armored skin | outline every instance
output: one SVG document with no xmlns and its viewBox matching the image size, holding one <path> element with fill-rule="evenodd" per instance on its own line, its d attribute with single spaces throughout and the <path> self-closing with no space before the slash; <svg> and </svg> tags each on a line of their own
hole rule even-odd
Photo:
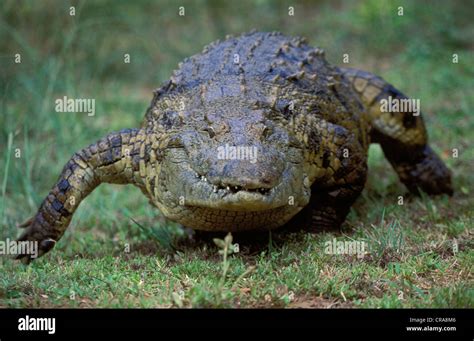
<svg viewBox="0 0 474 341">
<path fill-rule="evenodd" d="M 135 184 L 166 217 L 192 229 L 212 231 L 237 231 L 274 229 L 294 221 L 305 212 L 311 219 L 304 220 L 310 229 L 337 228 L 345 220 L 350 208 L 363 189 L 367 176 L 367 152 L 370 143 L 380 143 L 386 156 L 403 182 L 411 192 L 423 191 L 429 194 L 452 194 L 450 171 L 427 144 L 427 135 L 422 117 L 409 112 L 381 112 L 380 101 L 387 98 L 406 99 L 404 95 L 382 79 L 368 72 L 331 66 L 325 59 L 323 50 L 309 46 L 304 39 L 287 37 L 279 33 L 253 32 L 210 44 L 202 52 L 183 61 L 170 79 L 156 90 L 141 127 L 113 132 L 91 145 L 75 153 L 63 169 L 57 182 L 41 205 L 35 216 L 22 225 L 26 228 L 19 240 L 38 241 L 40 255 L 50 250 L 62 236 L 81 201 L 101 183 Z M 29 255 L 18 255 L 26 262 L 31 260 Z"/>
</svg>

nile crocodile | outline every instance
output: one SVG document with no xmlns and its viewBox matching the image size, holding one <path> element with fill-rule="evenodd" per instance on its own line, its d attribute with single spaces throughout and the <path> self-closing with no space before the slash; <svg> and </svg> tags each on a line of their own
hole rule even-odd
<svg viewBox="0 0 474 341">
<path fill-rule="evenodd" d="M 184 60 L 169 80 L 156 90 L 141 127 L 114 132 L 74 154 L 64 167 L 58 180 L 41 205 L 35 216 L 21 226 L 26 228 L 19 240 L 38 241 L 40 255 L 50 250 L 64 233 L 81 201 L 101 183 L 130 184 L 137 186 L 162 213 L 166 218 L 196 230 L 219 231 L 236 231 L 274 229 L 289 223 L 305 212 L 311 218 L 304 221 L 310 229 L 334 228 L 340 226 L 365 185 L 367 174 L 367 151 L 370 143 L 379 143 L 400 179 L 411 192 L 423 191 L 429 194 L 452 193 L 450 172 L 427 143 L 427 133 L 421 116 L 414 112 L 381 110 L 381 101 L 389 98 L 397 100 L 408 98 L 381 78 L 365 71 L 333 66 L 326 61 L 322 49 L 309 47 L 305 39 L 288 37 L 279 33 L 252 32 L 236 37 L 229 37 L 206 46 L 202 52 Z M 22 254 L 17 257 L 28 262 L 31 256 Z"/>
</svg>

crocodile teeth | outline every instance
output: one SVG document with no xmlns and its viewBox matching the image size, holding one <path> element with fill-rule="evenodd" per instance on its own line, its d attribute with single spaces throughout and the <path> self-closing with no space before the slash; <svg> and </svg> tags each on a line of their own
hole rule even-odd
<svg viewBox="0 0 474 341">
<path fill-rule="evenodd" d="M 230 191 L 230 187 L 228 185 L 226 188 L 227 191 Z"/>
<path fill-rule="evenodd" d="M 218 187 L 215 185 L 214 184 L 213 191 L 215 193 L 219 192 L 218 191 Z"/>
</svg>

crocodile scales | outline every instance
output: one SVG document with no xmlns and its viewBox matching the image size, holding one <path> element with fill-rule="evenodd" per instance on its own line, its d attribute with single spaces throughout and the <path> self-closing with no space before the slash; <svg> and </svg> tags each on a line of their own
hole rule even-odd
<svg viewBox="0 0 474 341">
<path fill-rule="evenodd" d="M 309 46 L 304 38 L 288 37 L 280 33 L 252 32 L 209 44 L 201 53 L 184 60 L 169 80 L 156 90 L 141 127 L 114 132 L 74 154 L 64 167 L 59 178 L 34 217 L 23 224 L 26 229 L 19 240 L 39 241 L 39 255 L 49 251 L 63 235 L 81 201 L 101 183 L 135 184 L 166 217 L 192 229 L 214 231 L 235 231 L 273 229 L 295 221 L 304 215 L 310 219 L 301 220 L 311 229 L 334 228 L 340 226 L 365 185 L 367 174 L 367 152 L 370 143 L 379 143 L 392 166 L 410 191 L 416 193 L 421 190 L 429 194 L 452 194 L 450 171 L 427 144 L 427 135 L 422 117 L 405 112 L 381 112 L 380 100 L 390 98 L 407 99 L 403 94 L 381 78 L 365 71 L 332 66 L 325 60 L 323 50 Z M 223 146 L 245 146 L 255 148 L 257 159 L 218 158 L 218 149 Z M 17 257 L 27 262 L 32 259 L 29 255 L 21 254 Z"/>
</svg>

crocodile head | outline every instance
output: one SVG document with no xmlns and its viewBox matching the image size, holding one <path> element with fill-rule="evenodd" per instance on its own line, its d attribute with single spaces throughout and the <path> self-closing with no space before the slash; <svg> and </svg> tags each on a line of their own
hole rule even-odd
<svg viewBox="0 0 474 341">
<path fill-rule="evenodd" d="M 156 204 L 167 217 L 191 228 L 209 230 L 239 231 L 253 229 L 268 229 L 283 225 L 308 203 L 310 193 L 309 182 L 304 172 L 303 161 L 303 146 L 286 128 L 287 122 L 271 119 L 275 115 L 270 108 L 258 108 L 238 99 L 220 99 L 180 112 L 168 113 L 167 121 L 178 122 L 179 128 L 169 130 L 166 146 L 162 152 L 158 179 Z"/>
</svg>

